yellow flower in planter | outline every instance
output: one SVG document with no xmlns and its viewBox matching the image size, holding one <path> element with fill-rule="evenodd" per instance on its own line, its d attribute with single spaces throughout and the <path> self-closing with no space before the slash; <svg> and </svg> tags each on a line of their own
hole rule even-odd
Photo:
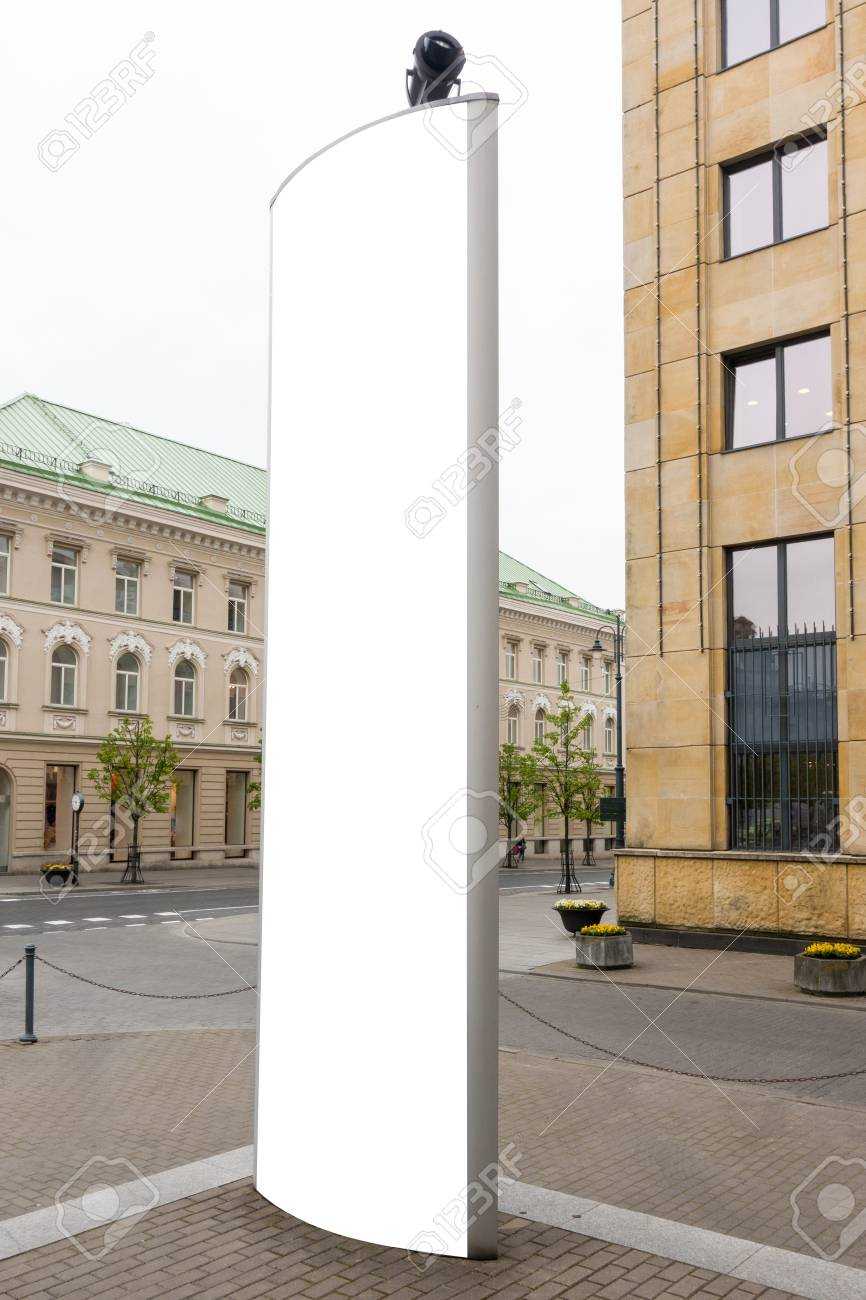
<svg viewBox="0 0 866 1300">
<path fill-rule="evenodd" d="M 848 943 L 816 942 L 806 947 L 803 955 L 817 958 L 853 960 L 861 957 L 861 950 L 858 946 Z"/>
<path fill-rule="evenodd" d="M 556 910 L 564 911 L 577 910 L 597 910 L 600 912 L 607 910 L 607 905 L 597 900 L 584 899 L 568 899 L 558 901 L 554 906 Z"/>
<path fill-rule="evenodd" d="M 613 924 L 598 924 L 584 927 L 580 930 L 580 934 L 590 937 L 599 937 L 620 936 L 628 933 L 625 927 Z"/>
</svg>

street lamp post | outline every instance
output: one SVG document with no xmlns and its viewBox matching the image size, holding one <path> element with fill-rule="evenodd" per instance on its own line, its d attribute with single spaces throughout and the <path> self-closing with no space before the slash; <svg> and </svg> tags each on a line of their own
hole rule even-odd
<svg viewBox="0 0 866 1300">
<path fill-rule="evenodd" d="M 615 614 L 616 626 L 614 642 L 615 668 L 616 736 L 615 797 L 620 801 L 624 800 L 624 774 L 622 736 L 622 635 L 621 616 L 618 610 Z M 616 821 L 616 848 L 625 848 L 625 820 L 621 802 L 620 809 Z"/>
</svg>

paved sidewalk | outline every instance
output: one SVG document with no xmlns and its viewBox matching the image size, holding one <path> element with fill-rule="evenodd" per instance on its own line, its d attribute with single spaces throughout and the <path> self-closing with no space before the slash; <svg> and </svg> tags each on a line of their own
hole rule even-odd
<svg viewBox="0 0 866 1300">
<path fill-rule="evenodd" d="M 521 1219 L 500 1216 L 500 1258 L 485 1263 L 417 1256 L 332 1235 L 283 1213 L 257 1195 L 249 1182 L 243 1181 L 169 1205 L 154 1207 L 102 1257 L 106 1235 L 101 1228 L 80 1236 L 79 1243 L 90 1259 L 67 1239 L 0 1263 L 0 1300 L 40 1300 L 71 1295 L 157 1297 L 166 1300 L 270 1297 L 317 1300 L 324 1296 L 413 1297 L 519 1300 L 523 1297 L 617 1300 L 630 1296 L 648 1300 L 755 1300 L 785 1300 L 791 1293 L 772 1290 L 659 1257 Z"/>
<path fill-rule="evenodd" d="M 500 969 L 529 971 L 541 965 L 573 957 L 574 945 L 553 908 L 558 896 L 545 892 L 501 894 L 499 900 Z M 616 921 L 616 903 L 613 889 L 592 889 L 583 896 L 604 901 L 610 910 L 602 917 L 606 924 Z"/>
<path fill-rule="evenodd" d="M 4 1136 L 0 1158 L 0 1220 L 54 1204 L 55 1195 L 93 1158 L 118 1162 L 118 1181 L 127 1181 L 137 1173 L 152 1174 L 249 1143 L 252 1139 L 252 1099 L 255 1037 L 250 1028 L 97 1035 L 42 1041 L 36 1045 L 0 1044 L 0 1075 L 3 1087 Z"/>
<path fill-rule="evenodd" d="M 862 1109 L 772 1095 L 760 1089 L 696 1081 L 615 1064 L 582 1063 L 504 1051 L 500 1055 L 500 1146 L 511 1142 L 523 1155 L 517 1163 L 523 1182 L 816 1257 L 794 1227 L 791 1197 L 809 1180 L 798 1197 L 804 1229 L 824 1249 L 838 1248 L 841 1229 L 819 1211 L 820 1195 L 826 1186 L 849 1184 L 859 1210 L 866 1202 L 866 1115 Z M 838 1259 L 848 1267 L 866 1269 L 866 1223 L 863 1232 Z"/>
<path fill-rule="evenodd" d="M 143 863 L 142 868 L 144 882 L 134 885 L 120 885 L 124 864 L 118 864 L 110 871 L 82 872 L 77 892 L 115 888 L 127 890 L 184 888 L 189 889 L 244 886 L 258 886 L 259 876 L 258 865 L 180 869 Z M 41 876 L 37 874 L 1 873 L 0 878 L 0 896 L 37 894 L 41 892 Z"/>
</svg>

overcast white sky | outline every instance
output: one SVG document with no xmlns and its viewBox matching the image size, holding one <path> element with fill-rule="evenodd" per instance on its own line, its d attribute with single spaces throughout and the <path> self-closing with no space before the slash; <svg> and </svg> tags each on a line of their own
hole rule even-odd
<svg viewBox="0 0 866 1300">
<path fill-rule="evenodd" d="M 522 445 L 502 463 L 502 548 L 604 606 L 623 602 L 620 100 L 619 5 L 508 4 L 477 0 L 437 5 L 391 0 L 373 5 L 319 4 L 90 3 L 84 7 L 44 1 L 6 11 L 0 67 L 4 200 L 0 212 L 4 288 L 0 322 L 0 401 L 26 391 L 263 465 L 266 435 L 268 202 L 280 181 L 302 158 L 354 126 L 404 107 L 403 72 L 418 34 L 433 26 L 452 31 L 483 62 L 485 86 L 511 97 L 529 96 L 501 128 L 502 399 L 523 401 Z M 108 112 L 91 137 L 65 120 L 134 49 L 153 73 L 127 97 L 97 92 Z M 67 130 L 78 147 L 53 169 L 39 160 L 39 143 L 55 130 Z"/>
</svg>

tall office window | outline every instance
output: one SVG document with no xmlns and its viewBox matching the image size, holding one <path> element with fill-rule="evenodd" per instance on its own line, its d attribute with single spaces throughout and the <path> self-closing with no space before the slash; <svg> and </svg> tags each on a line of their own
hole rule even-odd
<svg viewBox="0 0 866 1300">
<path fill-rule="evenodd" d="M 823 852 L 838 847 L 838 784 L 834 538 L 821 537 L 733 550 L 728 555 L 729 630 L 728 637 L 730 847 L 734 848 Z"/>
<path fill-rule="evenodd" d="M 0 595 L 9 595 L 10 561 L 11 548 L 9 536 L 4 534 L 0 534 Z"/>
<path fill-rule="evenodd" d="M 517 676 L 517 645 L 513 642 L 506 643 L 505 658 L 505 674 L 507 679 L 512 680 L 516 680 Z"/>
<path fill-rule="evenodd" d="M 140 564 L 134 561 L 118 558 L 115 567 L 115 608 L 116 612 L 128 615 L 137 615 L 139 611 Z"/>
<path fill-rule="evenodd" d="M 50 597 L 52 602 L 72 605 L 76 603 L 78 552 L 73 548 L 63 545 L 55 545 L 52 551 Z"/>
<path fill-rule="evenodd" d="M 829 222 L 828 156 L 826 138 L 804 136 L 777 146 L 771 152 L 724 169 L 724 215 L 725 257 L 731 257 L 768 246 L 827 226 Z"/>
<path fill-rule="evenodd" d="M 249 589 L 246 584 L 236 580 L 230 580 L 228 587 L 228 630 L 238 633 L 246 633 L 248 595 Z"/>
<path fill-rule="evenodd" d="M 534 684 L 543 684 L 543 652 L 541 646 L 535 645 L 532 649 L 532 680 Z"/>
<path fill-rule="evenodd" d="M 833 389 L 830 333 L 824 332 L 818 335 L 725 358 L 727 446 L 737 448 L 820 432 L 833 425 Z"/>
<path fill-rule="evenodd" d="M 174 621 L 189 624 L 193 623 L 194 581 L 194 575 L 190 572 L 182 570 L 176 570 L 174 575 L 172 616 Z"/>
<path fill-rule="evenodd" d="M 827 20 L 826 0 L 723 0 L 724 64 L 729 67 L 824 26 Z"/>
</svg>

